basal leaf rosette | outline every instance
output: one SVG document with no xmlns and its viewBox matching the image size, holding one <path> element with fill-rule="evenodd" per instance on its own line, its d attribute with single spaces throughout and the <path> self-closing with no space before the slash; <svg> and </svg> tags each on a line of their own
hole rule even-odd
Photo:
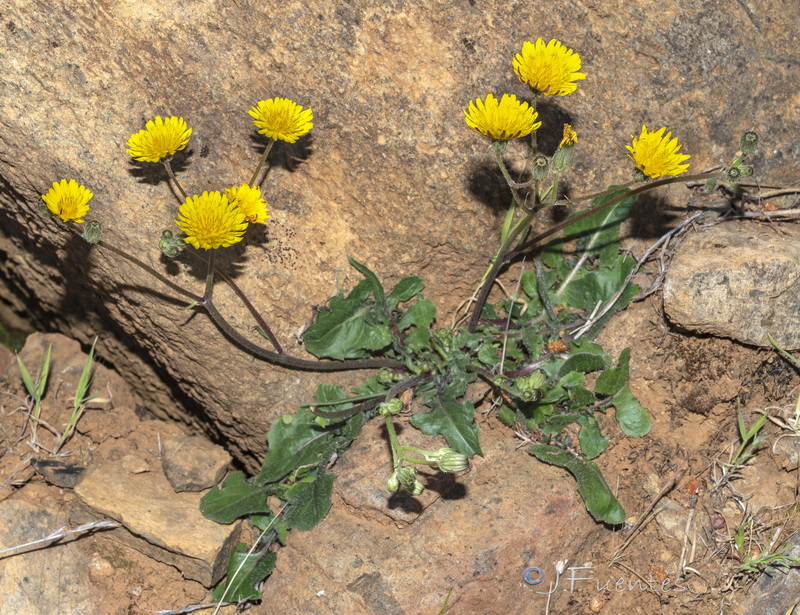
<svg viewBox="0 0 800 615">
<path fill-rule="evenodd" d="M 46 194 L 42 195 L 42 199 L 49 212 L 59 217 L 64 222 L 72 221 L 78 223 L 82 223 L 90 208 L 88 203 L 94 194 L 74 179 L 69 180 L 63 179 L 58 182 L 53 182 L 52 186 Z"/>
<path fill-rule="evenodd" d="M 631 136 L 632 144 L 626 147 L 629 151 L 628 157 L 635 162 L 637 168 L 645 177 L 656 178 L 664 176 L 675 176 L 684 172 L 689 168 L 689 164 L 681 164 L 691 156 L 679 153 L 681 146 L 676 138 L 671 138 L 671 131 L 664 135 L 666 128 L 664 127 L 657 131 L 648 131 L 644 124 L 639 137 Z"/>
<path fill-rule="evenodd" d="M 485 101 L 478 99 L 469 103 L 469 107 L 464 112 L 467 126 L 476 132 L 489 137 L 496 141 L 503 141 L 526 136 L 541 126 L 541 122 L 537 122 L 538 114 L 528 103 L 517 100 L 515 95 L 504 94 L 499 101 L 492 94 L 488 94 Z"/>
<path fill-rule="evenodd" d="M 536 92 L 547 95 L 565 96 L 575 91 L 577 87 L 576 81 L 585 79 L 585 74 L 579 72 L 581 67 L 581 60 L 579 54 L 568 48 L 557 40 L 553 39 L 546 44 L 540 37 L 534 44 L 529 41 L 524 42 L 520 53 L 515 56 L 512 62 L 514 70 L 520 81 L 527 84 Z"/>
<path fill-rule="evenodd" d="M 177 225 L 185 234 L 185 242 L 197 248 L 207 249 L 215 249 L 232 245 L 240 241 L 248 225 L 246 217 L 236 204 L 229 201 L 228 197 L 217 191 L 207 192 L 189 197 L 179 208 L 179 217 L 175 221 Z"/>
<path fill-rule="evenodd" d="M 157 163 L 173 156 L 176 152 L 184 149 L 188 144 L 192 131 L 182 117 L 170 117 L 163 119 L 158 116 L 146 123 L 146 128 L 132 135 L 126 143 L 127 148 L 126 152 L 138 161 L 151 162 Z"/>
<path fill-rule="evenodd" d="M 313 128 L 313 113 L 310 108 L 306 109 L 300 105 L 288 99 L 277 97 L 260 101 L 248 111 L 259 133 L 273 139 L 294 143 Z"/>
</svg>

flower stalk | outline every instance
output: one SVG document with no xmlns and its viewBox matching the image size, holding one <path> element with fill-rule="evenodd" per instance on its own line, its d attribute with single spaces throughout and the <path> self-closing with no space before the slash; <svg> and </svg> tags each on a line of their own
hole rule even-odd
<svg viewBox="0 0 800 615">
<path fill-rule="evenodd" d="M 519 255 L 535 247 L 538 243 L 563 229 L 603 210 L 613 207 L 623 200 L 641 193 L 672 183 L 703 180 L 714 177 L 717 169 L 713 171 L 685 177 L 670 177 L 642 185 L 606 202 L 586 210 L 575 216 L 558 223 L 528 240 L 517 248 L 513 250 L 514 243 L 522 230 L 530 226 L 536 212 L 529 213 L 516 224 L 494 258 L 493 264 L 489 272 L 485 277 L 478 295 L 476 299 L 468 325 L 468 330 L 473 333 L 477 326 L 483 306 L 500 271 L 504 266 Z M 618 191 L 619 187 L 603 192 L 596 196 L 603 196 Z"/>
</svg>

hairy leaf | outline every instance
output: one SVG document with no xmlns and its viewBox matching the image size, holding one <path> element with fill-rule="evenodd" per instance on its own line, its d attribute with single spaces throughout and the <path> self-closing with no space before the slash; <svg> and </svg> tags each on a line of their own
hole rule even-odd
<svg viewBox="0 0 800 615">
<path fill-rule="evenodd" d="M 389 326 L 381 321 L 382 314 L 376 311 L 376 306 L 368 299 L 372 286 L 369 280 L 361 280 L 346 298 L 340 295 L 329 299 L 329 310 L 320 311 L 314 322 L 304 334 L 304 342 L 307 350 L 319 358 L 324 357 L 336 359 L 354 359 L 366 357 L 369 352 L 387 347 L 391 342 L 392 338 Z"/>
<path fill-rule="evenodd" d="M 570 237 L 579 237 L 579 247 L 581 252 L 589 253 L 592 259 L 597 259 L 600 265 L 609 267 L 618 259 L 619 245 L 619 228 L 621 224 L 628 216 L 634 201 L 634 197 L 629 197 L 606 209 L 598 212 L 565 228 L 564 235 Z M 623 195 L 628 191 L 627 187 L 616 192 L 594 199 L 591 206 L 597 206 Z"/>
<path fill-rule="evenodd" d="M 268 452 L 262 465 L 262 470 L 255 479 L 257 484 L 264 484 L 278 481 L 300 466 L 312 465 L 319 462 L 327 443 L 324 432 L 316 422 L 316 416 L 305 409 L 300 409 L 295 416 L 283 416 L 273 422 L 268 435 Z M 332 408 L 338 410 L 347 408 L 348 404 Z"/>
<path fill-rule="evenodd" d="M 583 416 L 577 421 L 581 426 L 578 439 L 581 447 L 581 450 L 587 458 L 594 459 L 604 451 L 610 442 L 601 432 L 597 420 L 593 417 L 589 417 Z"/>
<path fill-rule="evenodd" d="M 315 480 L 293 491 L 289 506 L 284 517 L 288 527 L 297 529 L 301 531 L 308 531 L 317 525 L 325 516 L 332 505 L 331 496 L 335 475 L 331 473 L 317 476 Z"/>
<path fill-rule="evenodd" d="M 625 512 L 610 490 L 599 469 L 592 461 L 573 456 L 568 452 L 554 446 L 542 444 L 537 444 L 530 447 L 529 451 L 541 461 L 567 470 L 575 477 L 579 492 L 583 498 L 587 508 L 595 519 L 611 524 L 621 524 L 625 519 Z"/>
<path fill-rule="evenodd" d="M 277 558 L 277 552 L 256 552 L 248 555 L 249 547 L 240 543 L 235 548 L 228 565 L 226 582 L 216 587 L 212 593 L 214 601 L 238 602 L 259 600 L 262 593 L 254 588 L 273 572 Z"/>
<path fill-rule="evenodd" d="M 386 298 L 386 306 L 389 311 L 394 310 L 400 303 L 408 301 L 424 289 L 425 285 L 422 279 L 415 276 L 402 278 L 400 281 Z"/>
<path fill-rule="evenodd" d="M 590 373 L 605 368 L 608 364 L 608 360 L 605 356 L 587 353 L 577 353 L 570 356 L 561 366 L 557 374 L 558 379 L 571 372 L 575 372 Z"/>
<path fill-rule="evenodd" d="M 604 370 L 597 378 L 594 389 L 597 394 L 601 395 L 612 396 L 618 393 L 622 388 L 628 384 L 629 372 L 630 348 L 625 348 L 620 354 L 618 360 L 618 365 Z"/>
<path fill-rule="evenodd" d="M 375 299 L 380 306 L 384 305 L 385 299 L 385 295 L 383 287 L 378 278 L 370 269 L 356 261 L 356 260 L 348 256 L 348 262 L 363 275 L 366 281 L 368 281 Z"/>
<path fill-rule="evenodd" d="M 200 507 L 201 512 L 205 517 L 218 523 L 227 524 L 232 523 L 235 519 L 249 514 L 269 512 L 264 488 L 247 482 L 242 472 L 234 472 L 227 476 L 222 485 L 212 489 L 201 498 Z"/>
<path fill-rule="evenodd" d="M 478 426 L 473 423 L 474 415 L 474 405 L 468 401 L 459 402 L 453 399 L 443 399 L 435 395 L 430 401 L 433 409 L 429 412 L 415 414 L 411 420 L 412 424 L 426 434 L 431 435 L 443 435 L 451 448 L 470 457 L 481 453 L 478 435 Z"/>
<path fill-rule="evenodd" d="M 429 328 L 436 318 L 436 312 L 435 305 L 429 300 L 421 297 L 417 302 L 410 306 L 400 320 L 397 325 L 400 330 L 404 330 L 413 325 L 422 328 Z"/>
<path fill-rule="evenodd" d="M 616 410 L 615 415 L 622 431 L 629 437 L 641 437 L 649 433 L 651 427 L 651 423 L 647 413 L 631 392 L 627 384 L 621 391 L 614 396 L 612 402 Z"/>
</svg>

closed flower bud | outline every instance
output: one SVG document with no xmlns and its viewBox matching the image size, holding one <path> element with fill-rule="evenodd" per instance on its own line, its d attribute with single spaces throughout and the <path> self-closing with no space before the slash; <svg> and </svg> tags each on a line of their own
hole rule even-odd
<svg viewBox="0 0 800 615">
<path fill-rule="evenodd" d="M 159 242 L 159 248 L 168 258 L 175 258 L 186 245 L 186 244 L 182 237 L 176 236 L 169 230 L 163 230 L 161 238 Z"/>
<path fill-rule="evenodd" d="M 456 473 L 468 469 L 469 463 L 467 456 L 452 449 L 447 447 L 443 447 L 437 451 L 434 455 L 438 462 L 438 466 L 441 471 L 451 473 Z"/>
<path fill-rule="evenodd" d="M 102 236 L 102 226 L 99 222 L 95 221 L 89 221 L 84 228 L 83 237 L 88 243 L 93 244 L 97 244 L 101 240 Z"/>
<path fill-rule="evenodd" d="M 739 148 L 745 155 L 751 154 L 757 149 L 759 138 L 755 132 L 749 131 L 744 133 L 740 139 Z"/>
<path fill-rule="evenodd" d="M 520 377 L 516 381 L 516 388 L 520 391 L 521 397 L 524 401 L 535 401 L 542 396 L 541 390 L 545 383 L 546 377 L 544 373 L 540 371 L 536 371 L 529 375 Z"/>
<path fill-rule="evenodd" d="M 387 416 L 400 413 L 403 409 L 404 406 L 402 401 L 396 398 L 386 402 L 379 404 L 379 414 L 382 416 Z"/>
<path fill-rule="evenodd" d="M 388 492 L 392 493 L 396 493 L 401 483 L 394 472 L 388 481 L 387 480 L 386 488 Z"/>
<path fill-rule="evenodd" d="M 379 371 L 377 378 L 378 382 L 382 384 L 388 384 L 394 382 L 396 378 L 394 372 L 389 369 L 384 368 Z"/>
<path fill-rule="evenodd" d="M 409 491 L 411 495 L 416 496 L 420 495 L 424 490 L 426 488 L 419 481 L 415 480 L 412 487 Z"/>
<path fill-rule="evenodd" d="M 741 169 L 737 166 L 732 166 L 726 170 L 725 174 L 727 179 L 733 181 L 740 179 L 742 175 Z"/>
<path fill-rule="evenodd" d="M 416 482 L 416 469 L 405 466 L 398 469 L 395 474 L 399 482 L 405 490 L 411 492 Z"/>
<path fill-rule="evenodd" d="M 539 154 L 532 159 L 531 168 L 531 173 L 534 180 L 539 181 L 546 179 L 549 173 L 549 166 L 550 164 L 548 159 L 544 154 Z"/>
</svg>

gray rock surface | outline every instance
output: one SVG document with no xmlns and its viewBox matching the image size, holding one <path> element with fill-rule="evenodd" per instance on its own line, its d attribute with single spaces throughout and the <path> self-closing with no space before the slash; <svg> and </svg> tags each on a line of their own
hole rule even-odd
<svg viewBox="0 0 800 615">
<path fill-rule="evenodd" d="M 672 261 L 663 287 L 664 309 L 671 321 L 688 330 L 731 338 L 750 345 L 769 347 L 768 333 L 772 335 L 781 346 L 787 349 L 800 349 L 800 232 L 796 226 L 733 222 L 714 226 L 689 236 L 680 244 Z"/>
<path fill-rule="evenodd" d="M 161 455 L 162 467 L 165 476 L 176 492 L 191 491 L 197 492 L 213 487 L 221 481 L 231 461 L 231 457 L 225 450 L 202 437 L 196 436 L 175 436 L 162 441 Z"/>
<path fill-rule="evenodd" d="M 572 96 L 542 103 L 540 142 L 551 153 L 567 120 L 580 134 L 576 171 L 568 179 L 572 194 L 589 192 L 631 176 L 624 146 L 642 126 L 668 126 L 681 140 L 695 170 L 728 160 L 742 131 L 752 129 L 760 134 L 770 157 L 757 156 L 753 162 L 776 183 L 794 177 L 800 142 L 797 70 L 799 4 L 764 0 L 732 4 L 721 0 L 527 3 L 492 0 L 485 2 L 255 2 L 251 0 L 48 3 L 10 0 L 4 4 L 0 42 L 3 132 L 0 144 L 0 307 L 39 327 L 68 332 L 86 342 L 98 333 L 111 337 L 108 359 L 129 377 L 157 413 L 181 419 L 227 442 L 252 472 L 257 468 L 270 420 L 309 400 L 318 382 L 354 383 L 356 376 L 300 374 L 268 365 L 226 342 L 204 314 L 192 315 L 159 284 L 128 263 L 88 247 L 36 211 L 39 197 L 55 180 L 74 177 L 95 191 L 92 216 L 108 228 L 108 237 L 183 284 L 202 289 L 203 268 L 164 263 L 155 247 L 162 229 L 173 228 L 176 205 L 160 168 L 133 165 L 125 153 L 125 140 L 155 115 L 183 115 L 195 131 L 177 172 L 191 194 L 248 180 L 261 148 L 246 110 L 260 99 L 284 95 L 314 109 L 313 149 L 292 173 L 277 154 L 264 185 L 274 219 L 266 233 L 220 259 L 292 352 L 301 353 L 292 336 L 337 286 L 357 280 L 345 257 L 355 256 L 391 284 L 407 274 L 423 275 L 443 317 L 472 292 L 492 255 L 509 197 L 500 185 L 487 144 L 464 125 L 462 110 L 471 99 L 491 93 L 527 93 L 511 72 L 511 58 L 525 39 L 557 38 L 580 53 L 586 78 Z M 219 307 L 243 333 L 253 324 L 246 311 L 220 286 Z M 518 143 L 506 153 L 513 169 L 521 170 L 526 147 Z M 684 192 L 664 191 L 666 203 L 675 204 Z"/>
<path fill-rule="evenodd" d="M 44 613 L 70 613 L 74 615 L 93 615 L 102 611 L 102 597 L 93 591 L 92 583 L 87 573 L 90 563 L 85 554 L 80 551 L 71 539 L 54 547 L 35 550 L 0 559 L 0 612 L 18 615 L 40 615 Z M 0 550 L 45 538 L 57 529 L 70 526 L 64 511 L 49 511 L 39 503 L 7 499 L 0 503 Z"/>
</svg>

